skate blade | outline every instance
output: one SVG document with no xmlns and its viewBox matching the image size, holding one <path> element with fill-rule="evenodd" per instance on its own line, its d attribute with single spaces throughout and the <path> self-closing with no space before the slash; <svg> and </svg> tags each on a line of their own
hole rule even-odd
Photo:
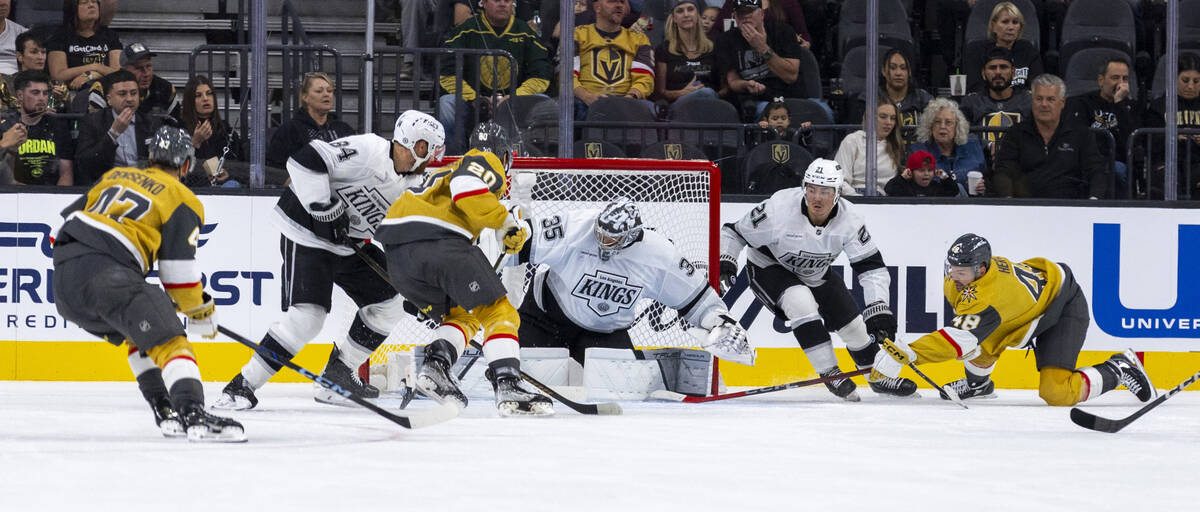
<svg viewBox="0 0 1200 512">
<path fill-rule="evenodd" d="M 497 405 L 500 416 L 505 417 L 517 417 L 521 416 L 536 417 L 546 417 L 553 416 L 555 412 L 551 404 L 533 404 L 526 408 L 521 407 L 521 404 L 517 402 L 502 402 Z"/>
<path fill-rule="evenodd" d="M 322 388 L 314 393 L 314 401 L 324 404 L 349 408 L 360 407 L 353 402 L 335 393 L 324 388 Z"/>
<path fill-rule="evenodd" d="M 187 429 L 187 437 L 190 442 L 212 442 L 235 443 L 247 442 L 247 439 L 242 428 L 238 427 L 227 427 L 219 431 L 212 431 L 205 427 L 201 426 L 196 426 Z"/>
<path fill-rule="evenodd" d="M 249 400 L 244 397 L 223 394 L 208 408 L 212 410 L 239 411 L 252 409 L 254 406 Z"/>
<path fill-rule="evenodd" d="M 163 436 L 167 438 L 175 438 L 186 437 L 187 434 L 182 425 L 181 421 L 173 419 L 167 419 L 158 425 Z"/>
<path fill-rule="evenodd" d="M 431 379 L 420 374 L 415 380 L 415 387 L 422 395 L 435 401 L 441 405 L 448 403 L 454 404 L 461 409 L 465 409 L 467 405 L 467 400 L 465 396 L 461 395 L 457 396 L 447 395 L 443 396 L 436 393 L 437 386 Z"/>
<path fill-rule="evenodd" d="M 839 397 L 843 400 L 847 402 L 860 402 L 861 400 L 860 396 L 858 395 L 857 391 L 852 391 L 852 392 L 843 397 Z M 838 395 L 834 395 L 835 397 Z"/>
<path fill-rule="evenodd" d="M 984 395 L 975 395 L 967 397 L 959 395 L 960 401 L 977 400 L 989 400 L 998 398 L 998 394 L 994 392 Z M 944 400 L 948 400 L 947 398 L 941 398 Z"/>
<path fill-rule="evenodd" d="M 919 399 L 923 397 L 917 392 L 913 392 L 912 394 L 903 396 L 889 393 L 875 392 L 876 396 L 884 399 L 897 400 L 903 401 L 910 400 Z"/>
</svg>

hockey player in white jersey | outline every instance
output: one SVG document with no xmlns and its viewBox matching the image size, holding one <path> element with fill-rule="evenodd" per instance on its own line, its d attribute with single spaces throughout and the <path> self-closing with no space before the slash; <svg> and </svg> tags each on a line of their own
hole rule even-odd
<svg viewBox="0 0 1200 512">
<path fill-rule="evenodd" d="M 644 298 L 652 299 L 678 311 L 680 316 L 698 328 L 701 347 L 720 358 L 753 366 L 756 352 L 749 344 L 745 330 L 732 318 L 717 293 L 665 236 L 643 226 L 637 205 L 628 199 L 621 198 L 610 203 L 602 210 L 586 209 L 538 219 L 533 223 L 530 241 L 517 256 L 518 263 L 544 264 L 547 268 L 536 273 L 519 310 L 521 315 L 520 336 L 523 347 L 568 347 L 573 358 L 582 363 L 585 350 L 590 347 L 633 348 L 628 332 L 636 319 L 635 303 Z"/>
<path fill-rule="evenodd" d="M 829 333 L 836 330 L 859 368 L 872 367 L 881 339 L 895 339 L 897 322 L 888 305 L 890 277 L 881 255 L 863 221 L 848 201 L 838 198 L 843 172 L 835 161 L 817 158 L 806 170 L 802 186 L 778 191 L 735 223 L 726 224 L 721 231 L 720 275 L 723 295 L 736 280 L 738 256 L 746 249 L 749 286 L 759 301 L 788 325 L 813 366 L 824 378 L 842 373 L 837 364 Z M 831 273 L 830 264 L 844 251 L 864 291 L 866 308 L 861 311 L 838 276 Z M 890 378 L 869 383 L 875 393 L 907 397 L 916 391 L 915 383 L 905 378 Z M 859 401 L 855 384 L 848 378 L 826 383 L 832 393 L 848 401 Z"/>
<path fill-rule="evenodd" d="M 432 116 L 416 111 L 406 111 L 398 117 L 391 141 L 373 134 L 355 135 L 328 142 L 314 140 L 291 156 L 286 164 L 291 182 L 276 205 L 277 221 L 282 232 L 280 249 L 283 257 L 281 305 L 285 308 L 284 317 L 270 327 L 259 344 L 283 356 L 294 357 L 321 329 L 331 305 L 333 284 L 339 286 L 359 307 L 345 342 L 334 346 L 322 375 L 342 387 L 369 398 L 378 397 L 379 390 L 358 380 L 356 370 L 383 341 L 404 312 L 395 289 L 372 270 L 365 259 L 370 258 L 381 267 L 387 264 L 382 250 L 364 240 L 373 238 L 391 203 L 407 189 L 421 184 L 427 162 L 440 159 L 444 150 L 444 128 Z M 254 393 L 282 366 L 255 354 L 225 388 L 214 409 L 249 409 L 258 404 Z M 345 400 L 322 387 L 316 389 L 316 401 L 339 404 Z"/>
</svg>

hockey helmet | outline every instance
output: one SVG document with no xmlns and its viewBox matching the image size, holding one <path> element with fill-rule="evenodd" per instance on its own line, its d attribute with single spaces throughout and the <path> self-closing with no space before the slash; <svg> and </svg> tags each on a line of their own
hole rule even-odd
<svg viewBox="0 0 1200 512">
<path fill-rule="evenodd" d="M 430 160 L 439 160 L 444 156 L 445 142 L 445 132 L 442 124 L 428 114 L 413 110 L 409 110 L 404 112 L 397 118 L 393 136 L 393 141 L 408 149 L 414 156 L 413 171 Z M 423 140 L 429 145 L 424 157 L 419 156 L 415 149 L 417 142 Z"/>
<path fill-rule="evenodd" d="M 948 250 L 946 261 L 948 266 L 967 267 L 974 268 L 980 265 L 989 266 L 992 254 L 989 242 L 984 238 L 972 233 L 966 233 L 957 238 Z"/>
<path fill-rule="evenodd" d="M 602 261 L 607 261 L 621 250 L 631 245 L 639 239 L 642 233 L 643 225 L 639 210 L 636 204 L 628 198 L 617 198 L 603 209 L 597 217 L 594 231 L 599 247 L 599 253 Z"/>
<path fill-rule="evenodd" d="M 148 161 L 152 164 L 157 164 L 169 167 L 173 169 L 184 169 L 185 165 L 194 157 L 194 147 L 190 136 L 183 129 L 171 126 L 162 126 L 151 137 L 147 142 L 148 147 L 147 151 Z"/>
<path fill-rule="evenodd" d="M 470 138 L 469 143 L 470 148 L 493 153 L 501 160 L 506 172 L 511 167 L 513 159 L 513 147 L 503 127 L 491 120 L 477 125 Z"/>
<path fill-rule="evenodd" d="M 833 188 L 835 192 L 840 190 L 843 177 L 841 166 L 836 161 L 822 158 L 817 158 L 810 163 L 805 172 L 803 182 L 805 186 L 811 185 L 829 187 Z"/>
</svg>

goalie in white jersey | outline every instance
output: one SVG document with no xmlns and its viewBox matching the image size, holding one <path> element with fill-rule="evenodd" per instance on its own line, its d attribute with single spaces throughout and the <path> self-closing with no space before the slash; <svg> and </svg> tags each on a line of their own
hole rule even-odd
<svg viewBox="0 0 1200 512">
<path fill-rule="evenodd" d="M 259 344 L 283 357 L 292 358 L 319 333 L 331 306 L 333 286 L 338 285 L 359 307 L 344 343 L 335 344 L 322 376 L 366 398 L 378 397 L 379 390 L 358 380 L 355 371 L 383 341 L 403 313 L 402 300 L 392 286 L 372 269 L 367 258 L 382 268 L 387 262 L 381 248 L 365 241 L 373 238 L 391 203 L 410 188 L 421 184 L 427 162 L 440 159 L 444 150 L 444 128 L 432 116 L 416 111 L 406 111 L 398 117 L 391 141 L 373 134 L 355 135 L 328 142 L 315 139 L 292 155 L 286 163 L 291 182 L 277 203 L 275 219 L 282 232 L 280 248 L 283 257 L 281 305 L 285 308 L 284 317 L 270 327 Z M 223 409 L 249 409 L 258 404 L 254 392 L 283 366 L 256 354 L 231 381 L 213 407 Z M 344 399 L 322 387 L 316 388 L 316 400 L 328 403 L 344 403 Z"/>
<path fill-rule="evenodd" d="M 636 203 L 622 198 L 610 203 L 602 210 L 576 210 L 565 214 L 542 218 L 534 222 L 530 241 L 518 255 L 517 262 L 547 265 L 548 269 L 537 272 L 520 307 L 521 320 L 519 338 L 525 347 L 567 347 L 574 359 L 582 364 L 585 350 L 590 347 L 633 348 L 628 332 L 636 318 L 635 304 L 642 298 L 652 299 L 678 311 L 681 318 L 703 330 L 696 333 L 702 348 L 721 358 L 749 365 L 754 365 L 755 352 L 748 342 L 746 332 L 728 313 L 726 306 L 708 282 L 665 236 L 644 227 Z"/>
<path fill-rule="evenodd" d="M 838 198 L 843 172 L 835 161 L 817 158 L 806 170 L 803 186 L 779 191 L 753 209 L 737 222 L 724 225 L 721 234 L 720 274 L 723 294 L 732 286 L 737 274 L 737 260 L 743 249 L 747 250 L 746 267 L 750 288 L 758 299 L 789 327 L 815 369 L 825 378 L 843 373 L 837 365 L 829 331 L 837 331 L 859 368 L 871 367 L 879 350 L 876 340 L 895 339 L 897 321 L 888 304 L 890 277 L 883 260 L 862 219 L 847 200 Z M 830 265 L 842 252 L 846 254 L 863 290 L 867 307 L 861 311 L 837 275 L 831 272 Z M 904 396 L 915 393 L 916 384 L 905 378 L 890 378 L 869 383 L 875 393 Z M 848 378 L 825 383 L 833 394 L 849 401 L 857 401 L 856 385 Z"/>
</svg>

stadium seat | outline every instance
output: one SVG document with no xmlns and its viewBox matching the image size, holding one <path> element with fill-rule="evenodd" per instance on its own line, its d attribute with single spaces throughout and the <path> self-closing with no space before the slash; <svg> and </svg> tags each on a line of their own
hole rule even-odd
<svg viewBox="0 0 1200 512">
<path fill-rule="evenodd" d="M 1179 25 L 1179 34 L 1180 48 L 1196 49 L 1200 49 L 1200 0 L 1182 0 L 1179 9 L 1180 16 Z"/>
<path fill-rule="evenodd" d="M 769 194 L 781 189 L 800 186 L 806 169 L 813 159 L 810 153 L 801 146 L 785 141 L 769 141 L 761 144 L 749 151 L 746 158 L 745 175 L 745 192 L 752 194 Z"/>
<path fill-rule="evenodd" d="M 691 144 L 667 141 L 648 145 L 644 147 L 639 157 L 644 158 L 670 160 L 708 160 L 707 156 L 697 147 Z"/>
<path fill-rule="evenodd" d="M 885 44 L 891 47 L 900 47 L 909 58 L 910 62 L 919 62 L 915 57 L 917 53 L 915 44 L 904 7 L 899 0 L 879 0 L 878 5 L 879 16 L 878 23 L 879 42 L 881 46 Z M 865 44 L 865 38 L 867 17 L 865 0 L 845 0 L 841 8 L 841 17 L 838 23 L 838 54 L 844 56 L 852 49 Z"/>
<path fill-rule="evenodd" d="M 549 102 L 539 102 L 534 104 L 527 116 L 522 137 L 527 144 L 536 147 L 542 154 L 551 155 L 557 155 L 559 138 L 559 106 L 555 101 Z"/>
<path fill-rule="evenodd" d="M 805 99 L 785 99 L 788 108 L 792 126 L 798 126 L 804 122 L 810 122 L 814 125 L 829 125 L 834 123 L 827 110 L 811 100 Z M 818 156 L 825 157 L 831 156 L 835 148 L 837 135 L 832 131 L 814 131 L 811 136 L 809 148 L 811 153 Z M 797 139 L 802 135 L 797 131 Z"/>
<path fill-rule="evenodd" d="M 515 140 L 517 136 L 523 134 L 523 128 L 527 126 L 532 115 L 540 103 L 550 103 L 555 110 L 559 107 L 553 99 L 547 97 L 526 95 L 518 96 L 513 95 L 499 106 L 492 115 L 492 120 L 504 128 L 511 138 Z"/>
<path fill-rule="evenodd" d="M 1105 47 L 1118 49 L 1126 53 L 1131 60 L 1135 57 L 1136 47 L 1136 30 L 1134 16 L 1126 0 L 1073 0 L 1069 6 L 1063 20 L 1059 62 L 1069 62 L 1073 54 L 1085 48 Z"/>
<path fill-rule="evenodd" d="M 624 128 L 609 128 L 587 127 L 583 129 L 583 139 L 604 140 L 621 146 L 626 152 L 635 154 L 639 152 L 642 145 L 657 142 L 658 138 L 656 129 L 646 127 L 645 125 L 658 122 L 654 114 L 644 101 L 622 96 L 611 96 L 594 101 L 588 109 L 587 122 L 615 122 L 636 123 L 643 126 Z"/>
<path fill-rule="evenodd" d="M 1040 25 L 1036 9 L 1030 0 L 978 0 L 972 8 L 965 27 L 963 37 L 964 47 L 975 41 L 988 41 L 988 28 L 992 12 L 997 4 L 1006 1 L 1012 2 L 1021 13 L 1025 20 L 1025 25 L 1020 38 L 1031 42 L 1035 48 L 1041 48 L 1040 33 Z"/>
<path fill-rule="evenodd" d="M 744 144 L 744 134 L 738 129 L 733 127 L 742 123 L 736 107 L 723 100 L 704 98 L 678 100 L 672 104 L 668 112 L 668 120 L 681 123 L 703 123 L 724 125 L 728 128 L 701 129 L 697 128 L 669 128 L 665 136 L 666 141 L 695 145 L 700 148 L 708 158 L 718 164 L 722 171 L 723 190 L 732 190 L 728 187 L 740 187 L 740 182 L 737 178 L 740 166 L 739 156 L 741 148 Z"/>
<path fill-rule="evenodd" d="M 1145 99 L 1152 102 L 1164 96 L 1165 92 L 1165 85 L 1167 78 L 1165 55 L 1158 60 L 1151 85 L 1151 96 Z M 1200 58 L 1200 50 L 1181 50 L 1178 55 L 1181 57 L 1186 54 L 1194 55 Z"/>
<path fill-rule="evenodd" d="M 853 98 L 864 91 L 867 77 L 879 77 L 878 70 L 868 73 L 866 69 L 866 46 L 860 46 L 850 50 L 842 59 L 841 70 L 842 89 L 847 98 Z M 881 44 L 878 47 L 878 62 L 881 67 L 883 63 L 883 56 L 893 47 Z M 917 62 L 912 56 L 908 55 L 910 62 Z"/>
<path fill-rule="evenodd" d="M 1088 48 L 1076 52 L 1067 63 L 1061 77 L 1066 84 L 1068 96 L 1075 96 L 1089 93 L 1098 90 L 1097 76 L 1101 66 L 1110 58 L 1119 57 L 1128 60 L 1128 56 L 1119 50 L 1111 48 Z M 1138 92 L 1138 82 L 1136 73 L 1131 64 L 1130 75 L 1130 90 L 1132 98 L 1137 98 Z"/>
<path fill-rule="evenodd" d="M 803 83 L 804 92 L 801 97 L 806 98 L 814 98 L 819 99 L 823 97 L 821 82 L 820 64 L 814 54 L 808 49 L 803 48 L 799 60 L 799 75 L 798 80 Z"/>
<path fill-rule="evenodd" d="M 601 140 L 579 140 L 574 143 L 573 150 L 573 154 L 574 158 L 623 158 L 627 156 L 625 152 L 617 145 L 607 141 Z"/>
</svg>

